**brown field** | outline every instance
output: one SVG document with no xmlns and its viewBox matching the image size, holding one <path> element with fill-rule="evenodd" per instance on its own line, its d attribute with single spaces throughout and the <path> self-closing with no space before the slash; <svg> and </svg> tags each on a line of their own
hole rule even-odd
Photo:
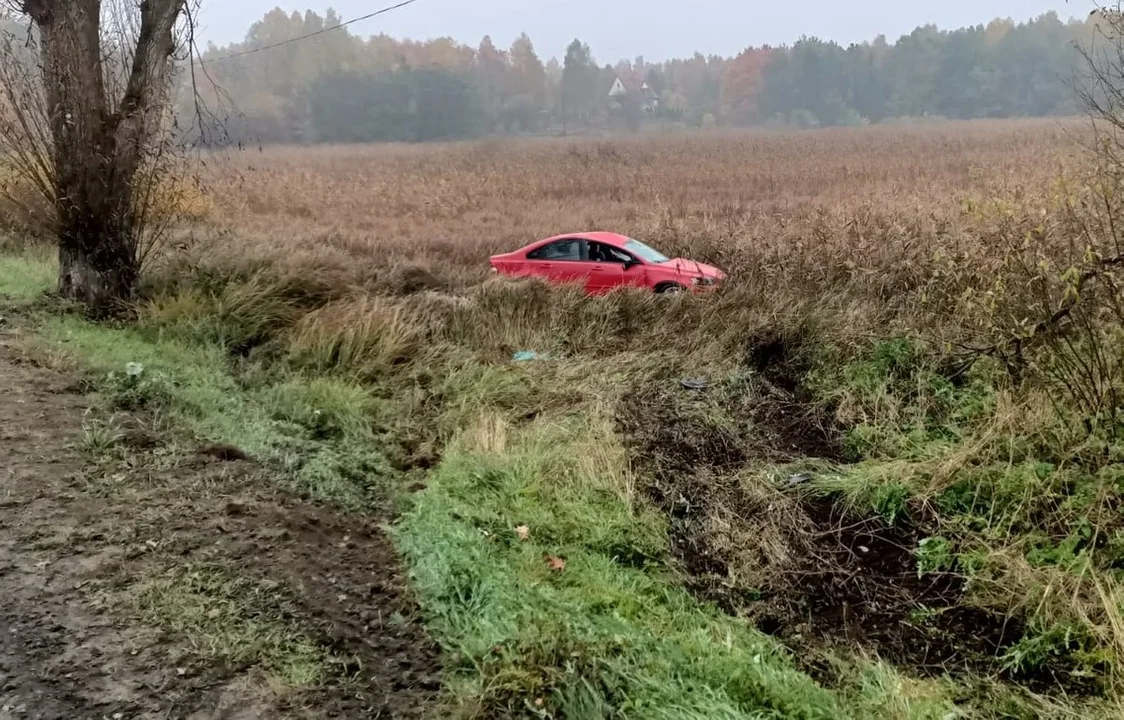
<svg viewBox="0 0 1124 720">
<path fill-rule="evenodd" d="M 605 141 L 574 139 L 413 146 L 273 148 L 209 157 L 201 178 L 218 205 L 211 222 L 236 234 L 238 242 L 224 251 L 336 268 L 356 284 L 378 282 L 403 264 L 426 267 L 440 287 L 459 290 L 485 276 L 487 255 L 560 232 L 603 228 L 623 232 L 673 250 L 689 249 L 717 260 L 751 251 L 754 259 L 782 265 L 807 259 L 804 249 L 844 235 L 850 242 L 814 248 L 815 259 L 867 264 L 884 254 L 924 246 L 961 226 L 964 199 L 1044 193 L 1073 160 L 1084 126 L 1078 121 L 1042 120 L 790 133 L 744 132 L 657 136 Z"/>
</svg>

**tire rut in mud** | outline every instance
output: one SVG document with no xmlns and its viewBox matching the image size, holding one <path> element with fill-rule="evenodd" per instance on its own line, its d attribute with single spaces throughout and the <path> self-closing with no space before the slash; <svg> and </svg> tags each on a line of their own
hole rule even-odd
<svg viewBox="0 0 1124 720">
<path fill-rule="evenodd" d="M 888 526 L 878 518 L 860 517 L 839 508 L 832 499 L 810 495 L 799 483 L 772 482 L 740 472 L 749 464 L 813 459 L 839 461 L 841 434 L 826 410 L 814 404 L 802 388 L 802 366 L 781 340 L 757 343 L 746 355 L 750 371 L 702 391 L 688 392 L 672 379 L 635 388 L 623 397 L 615 419 L 649 500 L 668 517 L 672 553 L 685 575 L 688 589 L 731 614 L 743 616 L 796 651 L 797 662 L 814 675 L 830 681 L 829 650 L 871 651 L 897 666 L 925 676 L 955 669 L 995 671 L 997 656 L 1023 635 L 1018 622 L 964 605 L 964 580 L 952 574 L 918 576 L 914 550 L 925 533 L 916 526 Z"/>
</svg>

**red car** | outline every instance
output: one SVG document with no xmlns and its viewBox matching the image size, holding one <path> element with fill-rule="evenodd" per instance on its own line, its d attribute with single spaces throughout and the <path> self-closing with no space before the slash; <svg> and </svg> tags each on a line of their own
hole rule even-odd
<svg viewBox="0 0 1124 720">
<path fill-rule="evenodd" d="M 590 232 L 555 236 L 539 241 L 510 253 L 493 256 L 490 260 L 494 272 L 512 277 L 537 277 L 560 283 L 582 283 L 589 294 L 602 294 L 619 287 L 629 286 L 649 289 L 657 293 L 668 293 L 696 290 L 712 289 L 723 281 L 727 275 L 715 267 L 686 259 L 671 259 L 641 242 L 620 234 L 604 232 Z"/>
</svg>

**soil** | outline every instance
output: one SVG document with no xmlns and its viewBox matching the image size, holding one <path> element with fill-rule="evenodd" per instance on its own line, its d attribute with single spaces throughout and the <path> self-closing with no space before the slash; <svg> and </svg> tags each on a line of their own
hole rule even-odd
<svg viewBox="0 0 1124 720">
<path fill-rule="evenodd" d="M 861 518 L 841 510 L 829 498 L 804 499 L 801 504 L 813 528 L 800 568 L 782 593 L 766 599 L 765 606 L 772 609 L 758 613 L 758 625 L 771 624 L 775 634 L 797 649 L 812 649 L 813 645 L 844 648 L 858 645 L 876 650 L 883 659 L 923 675 L 939 675 L 950 671 L 970 669 L 985 672 L 995 669 L 997 657 L 1024 635 L 1021 623 L 964 604 L 964 585 L 961 576 L 948 573 L 919 575 L 914 551 L 923 534 L 907 526 L 888 527 L 878 518 Z"/>
<path fill-rule="evenodd" d="M 90 404 L 79 381 L 39 364 L 23 351 L 18 332 L 8 328 L 0 343 L 0 720 L 103 718 L 421 717 L 439 688 L 440 654 L 425 632 L 393 548 L 377 518 L 342 515 L 279 491 L 264 469 L 236 454 L 168 447 L 137 418 L 121 437 L 128 450 L 102 462 L 78 447 Z M 122 602 L 138 579 L 200 565 L 220 568 L 226 576 L 259 582 L 285 611 L 280 620 L 340 660 L 328 679 L 312 690 L 278 691 L 262 680 L 263 668 L 214 659 L 171 623 L 145 622 L 143 614 Z"/>
<path fill-rule="evenodd" d="M 813 459 L 840 460 L 839 432 L 801 389 L 802 368 L 781 340 L 756 344 L 746 356 L 752 380 L 689 394 L 669 379 L 627 393 L 617 411 L 617 423 L 650 501 L 668 516 L 672 552 L 695 594 L 730 613 L 744 616 L 791 647 L 806 671 L 830 682 L 826 650 L 870 651 L 903 669 L 925 676 L 960 669 L 988 672 L 997 670 L 997 657 L 1023 635 L 1018 622 L 964 605 L 963 580 L 952 574 L 918 576 L 914 551 L 924 534 L 914 527 L 888 527 L 878 518 L 859 517 L 839 509 L 831 499 L 805 494 L 799 478 L 776 483 L 745 477 L 740 471 L 751 464 Z"/>
<path fill-rule="evenodd" d="M 779 533 L 758 507 L 739 517 L 748 534 L 760 531 L 762 540 L 786 545 L 783 567 L 766 562 L 744 563 L 715 537 L 685 536 L 692 526 L 680 525 L 674 549 L 689 578 L 688 586 L 698 596 L 714 603 L 728 613 L 748 617 L 761 630 L 788 644 L 807 673 L 827 680 L 824 650 L 871 651 L 892 664 L 920 675 L 938 675 L 957 670 L 993 671 L 999 655 L 1023 636 L 1022 624 L 964 604 L 963 580 L 954 574 L 918 575 L 913 550 L 920 538 L 913 529 L 886 526 L 878 519 L 860 518 L 839 510 L 830 499 L 807 499 L 784 510 L 784 521 L 795 525 L 787 535 Z M 731 582 L 731 577 L 742 577 L 743 582 Z M 727 496 L 722 501 L 738 503 Z"/>
</svg>

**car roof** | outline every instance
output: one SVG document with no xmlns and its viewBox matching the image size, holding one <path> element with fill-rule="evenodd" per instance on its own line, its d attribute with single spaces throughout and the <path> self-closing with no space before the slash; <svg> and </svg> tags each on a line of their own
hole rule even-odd
<svg viewBox="0 0 1124 720">
<path fill-rule="evenodd" d="M 585 239 L 610 245 L 619 248 L 623 248 L 630 239 L 629 237 L 618 233 L 599 231 L 592 232 L 565 233 L 544 239 L 540 243 L 547 243 L 559 240 L 574 238 Z"/>
</svg>

